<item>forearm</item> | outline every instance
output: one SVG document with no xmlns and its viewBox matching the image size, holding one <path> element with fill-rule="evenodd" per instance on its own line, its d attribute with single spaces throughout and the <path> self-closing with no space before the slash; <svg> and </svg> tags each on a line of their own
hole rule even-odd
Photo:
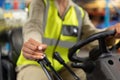
<svg viewBox="0 0 120 80">
<path fill-rule="evenodd" d="M 29 24 L 31 25 L 26 25 L 23 29 L 23 38 L 25 43 L 27 41 L 31 38 L 39 42 L 42 42 L 41 38 L 42 38 L 41 34 L 42 36 L 42 32 L 39 28 L 37 29 L 38 26 L 33 25 L 35 24 Z"/>
<path fill-rule="evenodd" d="M 105 30 L 106 29 L 97 29 L 94 24 L 93 24 L 89 18 L 88 13 L 86 11 L 85 16 L 83 20 L 82 28 L 81 32 L 82 30 L 81 39 L 85 39 L 91 35 Z"/>
<path fill-rule="evenodd" d="M 99 32 L 98 32 L 105 31 L 105 30 L 109 30 L 109 29 L 105 28 L 104 29 L 98 29 L 92 24 L 91 20 L 89 19 L 88 14 L 86 13 L 85 17 L 83 22 L 83 27 L 82 27 L 82 35 L 81 35 L 81 39 L 83 39 L 83 40 L 90 36 L 91 35 Z M 110 37 L 107 37 L 105 41 L 106 41 L 106 45 L 109 46 L 113 45 L 115 43 L 115 38 L 110 36 Z M 93 47 L 98 45 L 98 42 L 95 41 L 89 44 L 90 47 L 91 48 L 92 45 Z M 111 30 L 111 29 L 110 29 Z"/>
<path fill-rule="evenodd" d="M 44 8 L 44 4 L 42 0 L 41 1 L 37 0 L 33 0 L 33 1 L 30 6 L 29 16 L 28 20 L 24 26 L 23 29 L 23 34 L 24 42 L 31 38 L 32 38 L 40 42 L 42 42 L 41 37 L 42 33 L 43 35 L 43 29 L 42 31 L 43 23 L 42 25 L 43 21 Z"/>
</svg>

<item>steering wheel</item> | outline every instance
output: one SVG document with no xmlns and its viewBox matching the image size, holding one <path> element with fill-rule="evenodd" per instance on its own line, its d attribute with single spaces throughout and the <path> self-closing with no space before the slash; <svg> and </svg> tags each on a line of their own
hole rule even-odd
<svg viewBox="0 0 120 80">
<path fill-rule="evenodd" d="M 79 68 L 83 68 L 85 71 L 87 66 L 87 69 L 89 65 L 90 68 L 93 68 L 94 65 L 93 64 L 95 63 L 91 62 L 87 59 L 91 59 L 89 57 L 91 56 L 87 57 L 79 57 L 76 55 L 76 51 L 85 45 L 93 41 L 98 40 L 99 44 L 99 50 L 100 54 L 107 54 L 108 53 L 109 55 L 109 50 L 107 48 L 105 38 L 109 36 L 112 36 L 116 33 L 114 29 L 113 31 L 104 31 L 94 34 L 90 36 L 85 40 L 80 41 L 78 42 L 69 49 L 68 57 L 70 61 L 75 62 L 71 64 L 73 65 L 73 67 Z M 82 65 L 77 63 L 81 63 L 79 62 L 84 63 Z M 85 63 L 87 62 L 89 61 L 89 62 L 90 63 Z M 90 67 L 91 65 L 92 63 L 92 67 Z M 87 71 L 91 70 L 93 69 L 90 69 Z M 98 58 L 100 56 L 99 54 Z M 94 55 L 93 53 L 92 55 Z"/>
</svg>

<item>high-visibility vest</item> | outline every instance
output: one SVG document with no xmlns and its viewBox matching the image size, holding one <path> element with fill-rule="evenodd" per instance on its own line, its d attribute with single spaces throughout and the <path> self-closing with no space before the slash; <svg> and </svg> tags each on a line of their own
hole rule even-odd
<svg viewBox="0 0 120 80">
<path fill-rule="evenodd" d="M 58 52 L 65 61 L 66 63 L 69 62 L 68 55 L 68 49 L 74 45 L 78 40 L 78 36 L 80 36 L 79 34 L 81 33 L 81 29 L 82 21 L 84 14 L 84 12 L 81 7 L 76 6 L 78 5 L 72 6 L 71 6 L 67 12 L 65 14 L 64 18 L 62 19 L 59 15 L 58 11 L 54 3 L 54 0 L 45 0 L 47 1 L 46 6 L 46 8 L 43 23 L 44 21 L 44 26 L 45 26 L 43 30 L 44 32 L 43 39 L 42 41 L 48 45 L 48 47 L 45 52 L 46 55 L 51 62 L 52 66 L 57 70 L 60 70 L 63 66 L 57 61 L 53 58 L 53 54 L 54 52 Z M 22 54 L 21 54 L 18 60 L 17 65 L 20 65 L 33 64 L 40 65 L 37 62 L 28 60 L 24 58 Z"/>
</svg>

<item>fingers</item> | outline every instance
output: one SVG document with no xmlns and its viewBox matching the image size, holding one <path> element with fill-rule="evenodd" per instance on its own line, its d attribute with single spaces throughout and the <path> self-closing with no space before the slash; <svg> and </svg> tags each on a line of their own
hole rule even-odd
<svg viewBox="0 0 120 80">
<path fill-rule="evenodd" d="M 37 50 L 37 46 L 35 45 L 33 45 L 29 42 L 25 42 L 23 45 L 23 49 L 26 48 L 33 50 Z"/>
<path fill-rule="evenodd" d="M 39 42 L 31 38 L 27 41 L 29 42 L 33 45 L 39 46 L 41 44 Z"/>
<path fill-rule="evenodd" d="M 44 51 L 47 47 L 47 45 L 46 44 L 42 44 L 38 42 L 33 39 L 29 39 L 28 41 L 33 45 L 37 47 L 39 50 L 43 50 Z"/>
<path fill-rule="evenodd" d="M 47 47 L 47 45 L 46 44 L 42 44 L 38 46 L 38 50 L 43 50 L 44 52 Z"/>
<path fill-rule="evenodd" d="M 24 52 L 23 55 L 26 59 L 32 60 L 36 60 L 43 59 L 45 55 L 42 53 L 35 52 L 34 54 L 31 54 Z"/>
<path fill-rule="evenodd" d="M 108 28 L 108 30 L 115 30 L 116 32 L 115 36 L 113 37 L 118 38 L 120 38 L 120 23 L 118 23 Z"/>
<path fill-rule="evenodd" d="M 120 23 L 119 23 L 115 25 L 116 35 L 115 36 L 116 38 L 120 38 Z"/>
<path fill-rule="evenodd" d="M 24 46 L 23 45 L 22 51 L 25 53 L 33 54 L 34 52 L 34 50 L 28 48 Z"/>
<path fill-rule="evenodd" d="M 44 58 L 44 52 L 47 47 L 47 45 L 46 44 L 42 44 L 32 39 L 29 39 L 28 41 L 24 43 L 22 48 L 23 54 L 24 57 L 31 60 L 42 59 Z"/>
<path fill-rule="evenodd" d="M 35 50 L 37 50 L 37 46 L 36 45 L 32 45 L 31 42 L 27 41 L 29 42 L 25 42 L 23 45 L 22 49 L 23 53 L 34 54 Z"/>
</svg>

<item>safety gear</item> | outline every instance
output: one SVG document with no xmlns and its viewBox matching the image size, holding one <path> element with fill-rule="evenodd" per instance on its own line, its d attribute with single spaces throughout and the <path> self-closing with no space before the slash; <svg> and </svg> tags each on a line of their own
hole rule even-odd
<svg viewBox="0 0 120 80">
<path fill-rule="evenodd" d="M 69 61 L 67 57 L 68 57 L 68 49 L 77 42 L 79 37 L 77 36 L 80 36 L 81 30 L 82 20 L 84 16 L 84 12 L 82 8 L 78 7 L 77 5 L 73 6 L 72 5 L 66 13 L 64 17 L 64 19 L 62 19 L 59 15 L 58 11 L 54 3 L 54 0 L 45 0 L 48 1 L 44 4 L 46 4 L 46 8 L 43 23 L 44 21 L 43 27 L 44 25 L 44 30 L 43 28 L 44 33 L 43 40 L 42 39 L 43 43 L 44 43 L 48 45 L 48 47 L 45 52 L 47 57 L 48 57 L 48 58 L 52 63 L 52 64 L 56 70 L 60 70 L 63 66 L 58 63 L 53 57 L 53 53 L 55 52 L 59 52 L 61 56 L 65 61 L 67 63 Z M 34 61 L 30 61 L 24 58 L 22 54 L 21 54 L 17 63 L 17 65 L 19 65 L 34 64 L 38 65 L 38 63 Z"/>
</svg>

